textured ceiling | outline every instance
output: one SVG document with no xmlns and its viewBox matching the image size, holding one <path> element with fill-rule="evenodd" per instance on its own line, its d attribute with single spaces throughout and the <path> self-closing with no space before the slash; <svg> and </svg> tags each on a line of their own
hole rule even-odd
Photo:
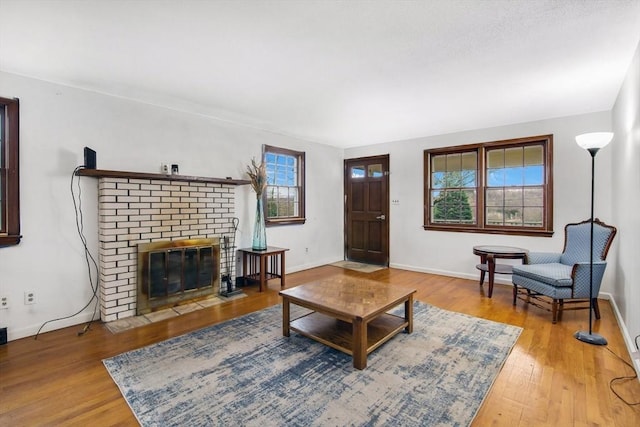
<svg viewBox="0 0 640 427">
<path fill-rule="evenodd" d="M 336 146 L 349 147 L 611 109 L 640 38 L 640 0 L 542 0 L 308 1 L 216 1 L 0 0 L 0 70 L 204 115 Z"/>
</svg>

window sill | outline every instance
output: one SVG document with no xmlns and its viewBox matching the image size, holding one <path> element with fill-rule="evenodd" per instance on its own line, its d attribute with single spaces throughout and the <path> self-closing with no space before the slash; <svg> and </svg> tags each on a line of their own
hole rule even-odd
<svg viewBox="0 0 640 427">
<path fill-rule="evenodd" d="M 497 234 L 508 235 L 527 236 L 548 237 L 552 237 L 555 231 L 527 229 L 498 229 L 484 228 L 486 229 L 472 227 L 454 226 L 441 226 L 423 225 L 423 230 L 454 232 L 461 232 L 481 234 Z"/>
<path fill-rule="evenodd" d="M 267 227 L 277 226 L 294 225 L 301 225 L 305 223 L 306 222 L 306 218 L 286 218 L 282 219 L 267 219 L 265 223 Z"/>
<path fill-rule="evenodd" d="M 9 246 L 11 246 L 19 244 L 22 237 L 21 235 L 4 235 L 0 236 L 0 247 Z"/>
</svg>

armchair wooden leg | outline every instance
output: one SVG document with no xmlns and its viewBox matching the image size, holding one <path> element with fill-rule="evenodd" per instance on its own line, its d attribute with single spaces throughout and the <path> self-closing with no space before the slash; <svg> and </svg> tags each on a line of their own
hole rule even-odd
<svg viewBox="0 0 640 427">
<path fill-rule="evenodd" d="M 553 299 L 552 304 L 552 323 L 555 324 L 557 323 L 558 319 L 558 301 L 557 299 Z"/>
<path fill-rule="evenodd" d="M 517 285 L 514 284 L 513 287 L 513 306 L 517 305 L 516 304 L 517 294 Z"/>
<path fill-rule="evenodd" d="M 598 303 L 597 298 L 593 298 L 592 301 L 592 305 L 596 319 L 600 319 L 600 312 Z"/>
<path fill-rule="evenodd" d="M 561 299 L 559 301 L 559 308 L 558 317 L 558 321 L 562 320 L 563 311 L 564 307 L 564 301 L 565 300 Z"/>
</svg>

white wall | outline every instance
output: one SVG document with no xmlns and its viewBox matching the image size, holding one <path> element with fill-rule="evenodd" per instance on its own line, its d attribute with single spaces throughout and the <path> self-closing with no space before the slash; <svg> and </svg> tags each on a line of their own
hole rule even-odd
<svg viewBox="0 0 640 427">
<path fill-rule="evenodd" d="M 590 155 L 575 144 L 574 136 L 584 132 L 612 129 L 610 111 L 368 146 L 342 150 L 195 115 L 0 72 L 0 96 L 21 98 L 21 209 L 23 241 L 16 247 L 0 248 L 0 294 L 10 297 L 10 309 L 0 311 L 0 326 L 7 326 L 10 340 L 33 334 L 44 321 L 74 313 L 84 305 L 91 295 L 79 238 L 76 234 L 69 184 L 71 171 L 82 162 L 82 148 L 89 145 L 98 152 L 98 168 L 158 173 L 161 163 L 179 163 L 182 175 L 244 178 L 244 168 L 251 158 L 260 156 L 262 143 L 306 152 L 307 220 L 306 225 L 268 228 L 268 244 L 292 248 L 287 254 L 287 272 L 291 272 L 343 259 L 342 159 L 390 153 L 390 197 L 401 201 L 390 210 L 390 265 L 415 270 L 478 279 L 472 247 L 478 244 L 498 244 L 519 246 L 534 250 L 561 250 L 564 224 L 588 218 L 590 198 Z M 554 133 L 554 234 L 552 238 L 423 231 L 423 149 L 512 138 Z M 621 229 L 609 256 L 610 267 L 607 271 L 602 290 L 621 297 L 624 312 L 636 332 L 640 327 L 630 302 L 640 300 L 633 286 L 638 274 L 632 246 L 638 242 L 624 235 L 637 235 L 640 224 L 632 213 L 640 202 L 627 194 L 638 194 L 639 173 L 638 141 L 638 56 L 615 109 L 616 138 L 598 154 L 596 168 L 596 216 Z M 238 241 L 240 246 L 250 246 L 255 197 L 247 185 L 237 190 Z M 96 180 L 82 178 L 85 230 L 91 249 L 97 254 Z M 45 331 L 82 322 L 90 317 L 89 309 L 80 316 L 48 325 Z M 24 290 L 35 290 L 38 302 L 28 306 L 23 305 Z M 620 188 L 621 193 L 612 193 L 611 188 Z"/>
<path fill-rule="evenodd" d="M 618 261 L 615 265 L 615 283 L 611 290 L 621 315 L 628 330 L 628 340 L 640 335 L 640 267 L 637 256 L 640 252 L 640 102 L 640 45 L 639 45 L 612 112 L 615 136 L 611 144 L 613 153 L 612 164 L 613 175 L 612 186 L 614 219 L 619 232 L 617 237 L 618 243 L 614 248 Z M 635 345 L 628 341 L 628 347 L 635 350 Z"/>
<path fill-rule="evenodd" d="M 399 204 L 390 206 L 390 260 L 392 266 L 413 270 L 473 279 L 479 278 L 479 272 L 474 268 L 480 259 L 472 253 L 472 246 L 482 244 L 495 244 L 522 247 L 534 251 L 562 251 L 564 239 L 563 228 L 567 223 L 588 219 L 590 215 L 591 159 L 590 154 L 576 145 L 574 137 L 578 134 L 591 131 L 611 129 L 610 111 L 590 114 L 421 138 L 345 150 L 345 158 L 350 158 L 390 153 L 390 198 L 399 200 Z M 423 149 L 517 138 L 545 134 L 554 134 L 554 237 L 532 237 L 423 230 Z M 596 168 L 596 216 L 608 223 L 613 223 L 611 204 L 611 147 L 606 147 L 598 154 Z M 611 290 L 612 268 L 606 272 L 602 290 L 606 292 Z M 510 283 L 507 275 L 507 279 L 495 279 L 506 283 Z M 610 253 L 608 260 L 613 261 Z"/>
<path fill-rule="evenodd" d="M 245 167 L 253 157 L 260 158 L 262 143 L 306 152 L 306 224 L 267 229 L 268 245 L 291 248 L 287 255 L 287 271 L 293 271 L 342 259 L 343 254 L 342 229 L 343 214 L 342 195 L 342 150 L 200 116 L 0 72 L 0 96 L 20 98 L 21 129 L 20 152 L 22 242 L 17 246 L 0 249 L 0 295 L 9 297 L 9 309 L 0 311 L 0 327 L 7 327 L 10 340 L 34 334 L 43 322 L 74 313 L 84 306 L 91 294 L 81 243 L 76 233 L 74 213 L 70 191 L 70 178 L 74 167 L 83 163 L 83 146 L 89 146 L 98 152 L 98 168 L 140 172 L 159 172 L 160 163 L 179 163 L 181 174 L 188 175 L 245 179 Z M 92 252 L 97 258 L 97 180 L 84 177 L 82 181 L 82 202 L 85 232 Z M 255 211 L 255 196 L 248 185 L 237 188 L 237 215 L 241 221 L 237 237 L 240 247 L 251 245 L 252 223 Z M 87 309 L 80 316 L 49 324 L 44 331 L 84 322 L 90 318 L 91 310 Z M 37 301 L 36 305 L 23 305 L 23 294 L 25 290 L 35 291 Z"/>
</svg>

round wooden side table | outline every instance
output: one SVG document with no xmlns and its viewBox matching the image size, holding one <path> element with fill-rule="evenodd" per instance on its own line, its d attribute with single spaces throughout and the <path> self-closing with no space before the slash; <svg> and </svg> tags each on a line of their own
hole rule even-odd
<svg viewBox="0 0 640 427">
<path fill-rule="evenodd" d="M 481 257 L 481 263 L 475 266 L 481 271 L 480 284 L 481 288 L 484 281 L 485 273 L 489 272 L 489 282 L 488 297 L 491 298 L 492 296 L 495 274 L 512 274 L 512 266 L 507 264 L 496 264 L 495 259 L 524 259 L 529 251 L 523 248 L 494 245 L 473 246 L 473 253 Z"/>
</svg>

